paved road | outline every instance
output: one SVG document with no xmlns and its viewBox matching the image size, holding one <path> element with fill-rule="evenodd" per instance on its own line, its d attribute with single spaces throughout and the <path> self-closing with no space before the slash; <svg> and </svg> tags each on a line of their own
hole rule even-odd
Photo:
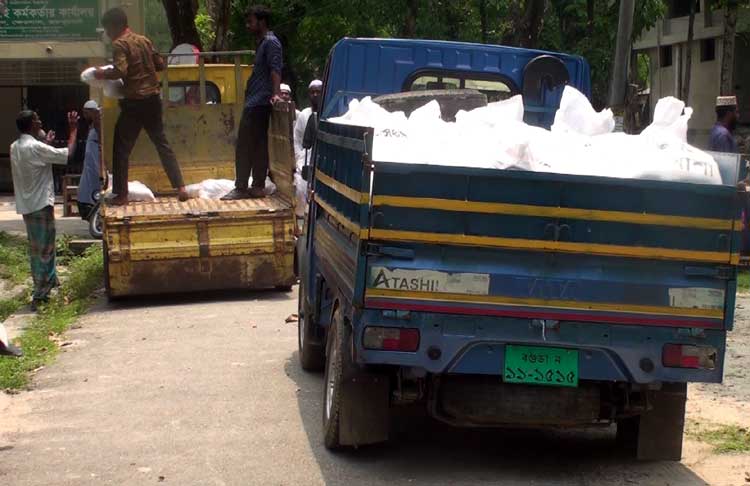
<svg viewBox="0 0 750 486">
<path fill-rule="evenodd" d="M 12 196 L 0 195 L 0 231 L 4 231 L 25 237 L 26 235 L 24 223 L 21 217 L 16 212 L 14 200 Z M 77 217 L 62 218 L 62 207 L 59 203 L 55 207 L 56 226 L 58 235 L 64 234 L 71 235 L 77 238 L 82 238 L 86 239 L 90 238 L 88 230 L 88 223 Z"/>
<path fill-rule="evenodd" d="M 35 391 L 14 396 L 0 395 L 0 482 L 17 486 L 102 484 L 253 485 L 535 484 L 608 485 L 657 484 L 687 485 L 706 484 L 684 465 L 663 463 L 641 464 L 622 457 L 614 449 L 612 431 L 565 433 L 481 431 L 458 431 L 435 425 L 419 414 L 405 414 L 396 420 L 397 438 L 392 444 L 335 455 L 323 449 L 320 430 L 322 376 L 304 373 L 297 366 L 295 325 L 283 321 L 296 310 L 295 294 L 262 293 L 250 295 L 220 294 L 97 306 L 67 337 L 70 342 L 55 364 L 39 372 Z"/>
</svg>

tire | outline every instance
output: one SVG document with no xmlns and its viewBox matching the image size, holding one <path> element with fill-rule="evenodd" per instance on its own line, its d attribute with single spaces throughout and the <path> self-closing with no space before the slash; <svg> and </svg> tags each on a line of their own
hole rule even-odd
<svg viewBox="0 0 750 486">
<path fill-rule="evenodd" d="M 340 440 L 340 430 L 341 406 L 346 357 L 348 353 L 346 344 L 349 333 L 341 318 L 339 309 L 337 309 L 327 339 L 327 357 L 325 365 L 323 409 L 323 431 L 325 447 L 331 450 L 337 450 L 343 447 Z"/>
<path fill-rule="evenodd" d="M 403 111 L 407 116 L 417 109 L 435 99 L 440 105 L 442 118 L 447 121 L 454 121 L 459 109 L 467 111 L 487 105 L 487 96 L 478 91 L 469 89 L 451 89 L 447 90 L 434 90 L 399 93 L 380 96 L 372 100 L 390 112 Z"/>
<path fill-rule="evenodd" d="M 88 220 L 89 224 L 89 233 L 92 238 L 101 240 L 103 237 L 103 222 L 100 210 L 98 205 L 93 208 Z"/>
<path fill-rule="evenodd" d="M 316 325 L 313 319 L 313 314 L 306 303 L 307 297 L 304 291 L 304 286 L 302 281 L 299 286 L 298 309 L 298 351 L 300 363 L 303 370 L 308 371 L 320 371 L 324 369 L 325 363 L 325 354 L 324 349 L 321 343 L 317 341 L 315 333 Z"/>
<path fill-rule="evenodd" d="M 681 461 L 685 414 L 685 404 L 687 396 L 686 383 L 665 383 L 661 390 L 655 391 L 649 396 L 650 409 L 639 416 L 619 420 L 617 424 L 617 437 L 619 444 L 635 454 L 638 460 L 649 461 Z"/>
</svg>

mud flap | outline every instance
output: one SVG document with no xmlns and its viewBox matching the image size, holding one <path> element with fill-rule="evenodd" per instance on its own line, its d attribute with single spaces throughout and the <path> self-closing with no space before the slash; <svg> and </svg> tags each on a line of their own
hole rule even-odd
<svg viewBox="0 0 750 486">
<path fill-rule="evenodd" d="M 339 414 L 339 441 L 342 446 L 355 446 L 384 442 L 388 440 L 390 424 L 389 399 L 390 382 L 387 376 L 360 372 L 350 376 L 343 382 Z"/>
<path fill-rule="evenodd" d="M 682 450 L 686 400 L 687 396 L 687 386 L 683 383 L 665 384 L 663 388 L 653 394 L 651 403 L 652 409 L 640 416 L 638 431 L 637 458 L 641 460 L 649 460 L 680 461 Z"/>
</svg>

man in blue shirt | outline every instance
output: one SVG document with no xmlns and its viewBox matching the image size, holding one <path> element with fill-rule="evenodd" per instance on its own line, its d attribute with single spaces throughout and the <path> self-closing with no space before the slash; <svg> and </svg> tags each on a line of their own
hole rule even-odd
<svg viewBox="0 0 750 486">
<path fill-rule="evenodd" d="M 738 146 L 733 134 L 737 126 L 739 115 L 736 96 L 718 96 L 716 104 L 717 122 L 711 130 L 709 144 L 709 150 L 717 152 L 738 153 Z"/>
<path fill-rule="evenodd" d="M 235 189 L 221 199 L 232 200 L 265 197 L 265 183 L 269 166 L 268 141 L 268 128 L 273 104 L 281 100 L 282 46 L 277 37 L 269 30 L 271 13 L 266 6 L 254 6 L 249 9 L 246 19 L 247 29 L 256 37 L 257 47 L 253 72 L 247 84 L 245 105 L 238 132 L 236 147 L 236 174 Z M 248 189 L 248 181 L 252 171 L 252 186 Z"/>
</svg>

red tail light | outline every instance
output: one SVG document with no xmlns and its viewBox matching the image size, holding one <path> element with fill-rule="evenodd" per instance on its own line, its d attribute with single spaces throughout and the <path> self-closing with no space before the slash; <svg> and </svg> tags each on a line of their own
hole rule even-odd
<svg viewBox="0 0 750 486">
<path fill-rule="evenodd" d="M 662 362 L 665 367 L 700 369 L 714 369 L 716 364 L 717 357 L 717 353 L 715 348 L 708 346 L 701 346 L 677 344 L 667 344 L 663 346 Z"/>
<path fill-rule="evenodd" d="M 364 331 L 363 344 L 366 349 L 391 351 L 414 352 L 419 348 L 420 335 L 418 329 L 379 327 L 366 327 Z"/>
</svg>

